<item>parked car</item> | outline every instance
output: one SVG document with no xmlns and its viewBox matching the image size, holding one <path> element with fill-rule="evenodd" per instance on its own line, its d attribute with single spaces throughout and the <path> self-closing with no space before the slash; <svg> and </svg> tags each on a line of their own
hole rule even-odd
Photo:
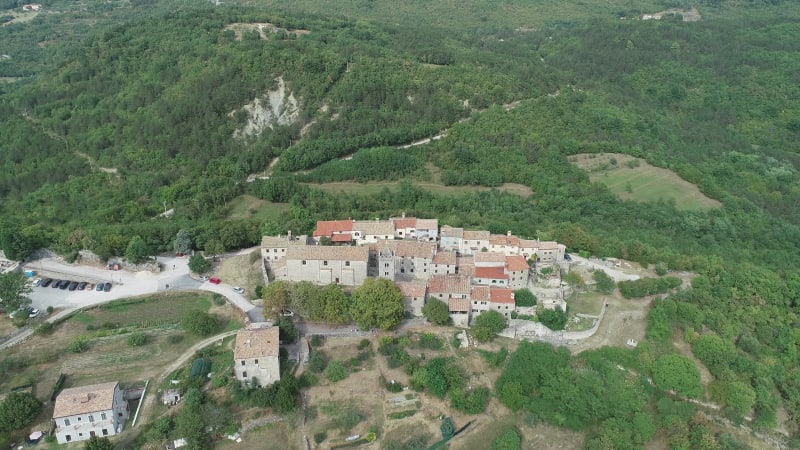
<svg viewBox="0 0 800 450">
<path fill-rule="evenodd" d="M 213 277 L 208 280 L 208 281 L 213 284 L 220 284 L 221 282 L 221 280 L 220 279 L 216 277 Z"/>
<path fill-rule="evenodd" d="M 33 280 L 32 284 L 34 287 L 38 287 L 42 283 L 42 279 L 41 278 L 37 278 Z"/>
<path fill-rule="evenodd" d="M 61 282 L 64 280 L 54 280 L 52 283 L 51 287 L 55 289 L 56 288 L 60 288 Z"/>
<path fill-rule="evenodd" d="M 96 286 L 95 290 L 99 292 L 104 290 L 105 283 L 98 283 Z"/>
<path fill-rule="evenodd" d="M 95 284 L 93 283 L 87 283 L 85 289 L 90 291 L 95 289 Z"/>
<path fill-rule="evenodd" d="M 59 289 L 63 290 L 67 289 L 70 285 L 70 280 L 63 280 L 60 282 Z"/>
<path fill-rule="evenodd" d="M 69 284 L 68 289 L 70 291 L 75 291 L 78 285 L 78 282 L 74 281 L 73 281 Z"/>
<path fill-rule="evenodd" d="M 245 289 L 237 286 L 233 288 L 233 291 L 239 294 L 243 294 L 245 293 Z"/>
<path fill-rule="evenodd" d="M 78 290 L 84 290 L 86 288 L 87 282 L 80 282 L 77 287 Z"/>
<path fill-rule="evenodd" d="M 48 287 L 53 281 L 53 279 L 47 278 L 43 280 L 40 286 L 43 287 Z"/>
<path fill-rule="evenodd" d="M 33 308 L 28 308 L 28 316 L 29 318 L 33 318 L 37 317 L 40 313 L 41 312 L 39 309 Z"/>
<path fill-rule="evenodd" d="M 112 284 L 111 282 L 107 282 L 109 283 L 105 283 L 103 290 L 105 292 L 109 292 L 111 290 Z"/>
<path fill-rule="evenodd" d="M 209 276 L 204 276 L 206 275 L 200 277 L 201 282 L 202 281 L 207 281 L 209 280 Z"/>
</svg>

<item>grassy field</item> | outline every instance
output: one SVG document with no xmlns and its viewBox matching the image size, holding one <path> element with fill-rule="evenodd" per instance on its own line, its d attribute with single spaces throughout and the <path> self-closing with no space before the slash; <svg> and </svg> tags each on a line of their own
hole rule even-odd
<svg viewBox="0 0 800 450">
<path fill-rule="evenodd" d="M 628 155 L 607 153 L 605 154 L 583 154 L 570 156 L 570 160 L 578 166 L 588 172 L 592 182 L 598 182 L 604 184 L 622 199 L 643 202 L 653 202 L 658 200 L 673 201 L 676 208 L 684 210 L 707 210 L 720 207 L 720 202 L 710 198 L 701 193 L 697 186 L 681 178 L 675 173 L 666 169 L 655 167 L 638 158 L 634 158 Z"/>
<path fill-rule="evenodd" d="M 602 308 L 603 299 L 609 296 L 595 292 L 589 292 L 585 293 L 575 293 L 569 298 L 567 300 L 569 307 L 569 312 L 572 314 L 579 313 L 593 315 L 598 315 Z"/>
<path fill-rule="evenodd" d="M 289 205 L 284 203 L 272 203 L 255 197 L 250 195 L 242 195 L 233 200 L 228 212 L 228 218 L 232 219 L 245 218 L 253 218 L 262 221 L 276 220 L 283 212 L 289 210 Z"/>
<path fill-rule="evenodd" d="M 312 183 L 308 183 L 309 186 L 331 193 L 359 194 L 366 195 L 376 194 L 380 192 L 385 188 L 392 190 L 396 189 L 400 182 L 374 182 L 362 183 L 349 181 L 347 182 L 333 182 L 320 184 Z M 414 186 L 430 191 L 436 194 L 451 195 L 463 195 L 469 192 L 490 191 L 492 188 L 480 186 L 445 186 L 441 184 L 431 182 L 413 181 Z M 529 196 L 533 193 L 529 187 L 518 184 L 506 183 L 497 188 L 498 190 L 524 196 Z"/>
</svg>

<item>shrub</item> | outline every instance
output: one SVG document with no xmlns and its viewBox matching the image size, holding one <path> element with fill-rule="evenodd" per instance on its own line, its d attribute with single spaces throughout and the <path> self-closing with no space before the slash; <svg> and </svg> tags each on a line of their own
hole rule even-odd
<svg viewBox="0 0 800 450">
<path fill-rule="evenodd" d="M 183 340 L 184 336 L 183 334 L 173 334 L 169 336 L 168 335 L 167 342 L 171 344 L 177 344 L 181 342 Z"/>
<path fill-rule="evenodd" d="M 48 314 L 52 314 L 54 310 L 54 307 L 52 306 L 48 306 L 46 309 L 46 310 Z"/>
<path fill-rule="evenodd" d="M 567 321 L 567 316 L 563 309 L 558 308 L 541 311 L 538 315 L 539 321 L 553 331 L 563 330 Z"/>
<path fill-rule="evenodd" d="M 206 336 L 211 334 L 218 328 L 218 322 L 216 317 L 199 310 L 192 310 L 185 314 L 181 322 L 182 327 L 187 331 L 198 336 Z"/>
<path fill-rule="evenodd" d="M 426 304 L 422 307 L 422 312 L 425 318 L 430 322 L 437 325 L 448 325 L 451 321 L 447 304 L 439 300 L 433 299 L 428 299 Z"/>
<path fill-rule="evenodd" d="M 312 347 L 320 347 L 324 345 L 325 337 L 321 335 L 312 335 L 310 341 Z"/>
<path fill-rule="evenodd" d="M 367 339 L 363 339 L 359 342 L 358 346 L 358 350 L 362 350 L 370 346 L 370 341 Z"/>
<path fill-rule="evenodd" d="M 327 438 L 327 434 L 324 430 L 319 432 L 315 432 L 313 437 L 314 441 L 317 445 L 321 444 Z"/>
<path fill-rule="evenodd" d="M 215 388 L 219 388 L 227 385 L 229 380 L 227 376 L 223 375 L 215 375 L 212 379 L 212 386 Z"/>
<path fill-rule="evenodd" d="M 431 333 L 424 333 L 419 336 L 419 340 L 418 345 L 421 348 L 436 350 L 443 348 L 443 343 L 441 339 Z"/>
<path fill-rule="evenodd" d="M 49 322 L 44 322 L 37 326 L 35 330 L 36 331 L 34 331 L 36 335 L 41 335 L 39 336 L 47 335 L 51 334 L 53 332 L 54 328 L 53 324 Z"/>
<path fill-rule="evenodd" d="M 226 302 L 226 298 L 222 295 L 217 293 L 213 293 L 212 300 L 215 305 L 220 306 L 224 305 Z"/>
<path fill-rule="evenodd" d="M 521 447 L 521 438 L 518 432 L 514 428 L 510 428 L 503 431 L 494 441 L 492 446 L 492 450 L 519 450 Z"/>
<path fill-rule="evenodd" d="M 494 335 L 506 328 L 506 321 L 502 314 L 494 310 L 490 310 L 482 313 L 473 321 L 472 332 L 476 339 L 481 342 L 487 342 L 494 338 Z"/>
<path fill-rule="evenodd" d="M 467 393 L 461 388 L 451 390 L 449 394 L 451 402 L 451 407 L 467 414 L 478 414 L 484 411 L 490 397 L 490 392 L 488 388 L 481 386 Z"/>
<path fill-rule="evenodd" d="M 537 305 L 537 299 L 535 295 L 531 291 L 527 289 L 519 289 L 514 292 L 515 296 L 514 295 L 515 305 L 523 307 L 531 307 Z"/>
<path fill-rule="evenodd" d="M 347 369 L 342 362 L 337 360 L 332 360 L 327 368 L 326 375 L 329 381 L 333 382 L 337 382 L 342 380 L 346 378 L 348 374 Z"/>
<path fill-rule="evenodd" d="M 143 346 L 147 341 L 147 336 L 143 333 L 133 333 L 128 337 L 127 342 L 129 346 Z"/>
<path fill-rule="evenodd" d="M 309 356 L 309 368 L 312 372 L 316 373 L 320 373 L 324 371 L 326 366 L 326 359 L 324 354 L 320 351 L 312 351 Z"/>
<path fill-rule="evenodd" d="M 500 366 L 506 359 L 508 354 L 508 350 L 503 346 L 497 353 L 485 350 L 477 350 L 483 357 L 489 365 L 490 367 L 495 368 Z"/>
<path fill-rule="evenodd" d="M 404 411 L 391 413 L 387 415 L 388 419 L 400 419 L 412 416 L 418 411 L 416 410 L 406 410 L 408 411 Z"/>
<path fill-rule="evenodd" d="M 89 338 L 85 336 L 78 336 L 73 339 L 69 345 L 68 348 L 69 351 L 75 353 L 81 353 L 86 351 L 89 347 Z"/>
</svg>

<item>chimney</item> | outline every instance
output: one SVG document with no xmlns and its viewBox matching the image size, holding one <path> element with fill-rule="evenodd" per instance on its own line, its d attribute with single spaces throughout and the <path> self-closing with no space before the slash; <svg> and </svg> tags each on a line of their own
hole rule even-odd
<svg viewBox="0 0 800 450">
<path fill-rule="evenodd" d="M 406 216 L 406 214 L 404 210 L 401 215 L 402 218 L 405 218 Z"/>
<path fill-rule="evenodd" d="M 512 236 L 512 233 L 509 229 L 507 232 L 507 236 L 510 237 Z"/>
<path fill-rule="evenodd" d="M 293 240 L 292 239 L 292 232 L 291 230 L 287 230 L 287 236 L 289 241 Z"/>
</svg>

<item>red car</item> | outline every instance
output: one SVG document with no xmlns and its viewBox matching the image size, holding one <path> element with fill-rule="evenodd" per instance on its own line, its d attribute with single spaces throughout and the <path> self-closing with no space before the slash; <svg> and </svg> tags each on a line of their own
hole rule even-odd
<svg viewBox="0 0 800 450">
<path fill-rule="evenodd" d="M 220 279 L 216 277 L 213 277 L 208 280 L 208 281 L 213 284 L 220 284 L 221 282 L 221 280 Z"/>
</svg>

